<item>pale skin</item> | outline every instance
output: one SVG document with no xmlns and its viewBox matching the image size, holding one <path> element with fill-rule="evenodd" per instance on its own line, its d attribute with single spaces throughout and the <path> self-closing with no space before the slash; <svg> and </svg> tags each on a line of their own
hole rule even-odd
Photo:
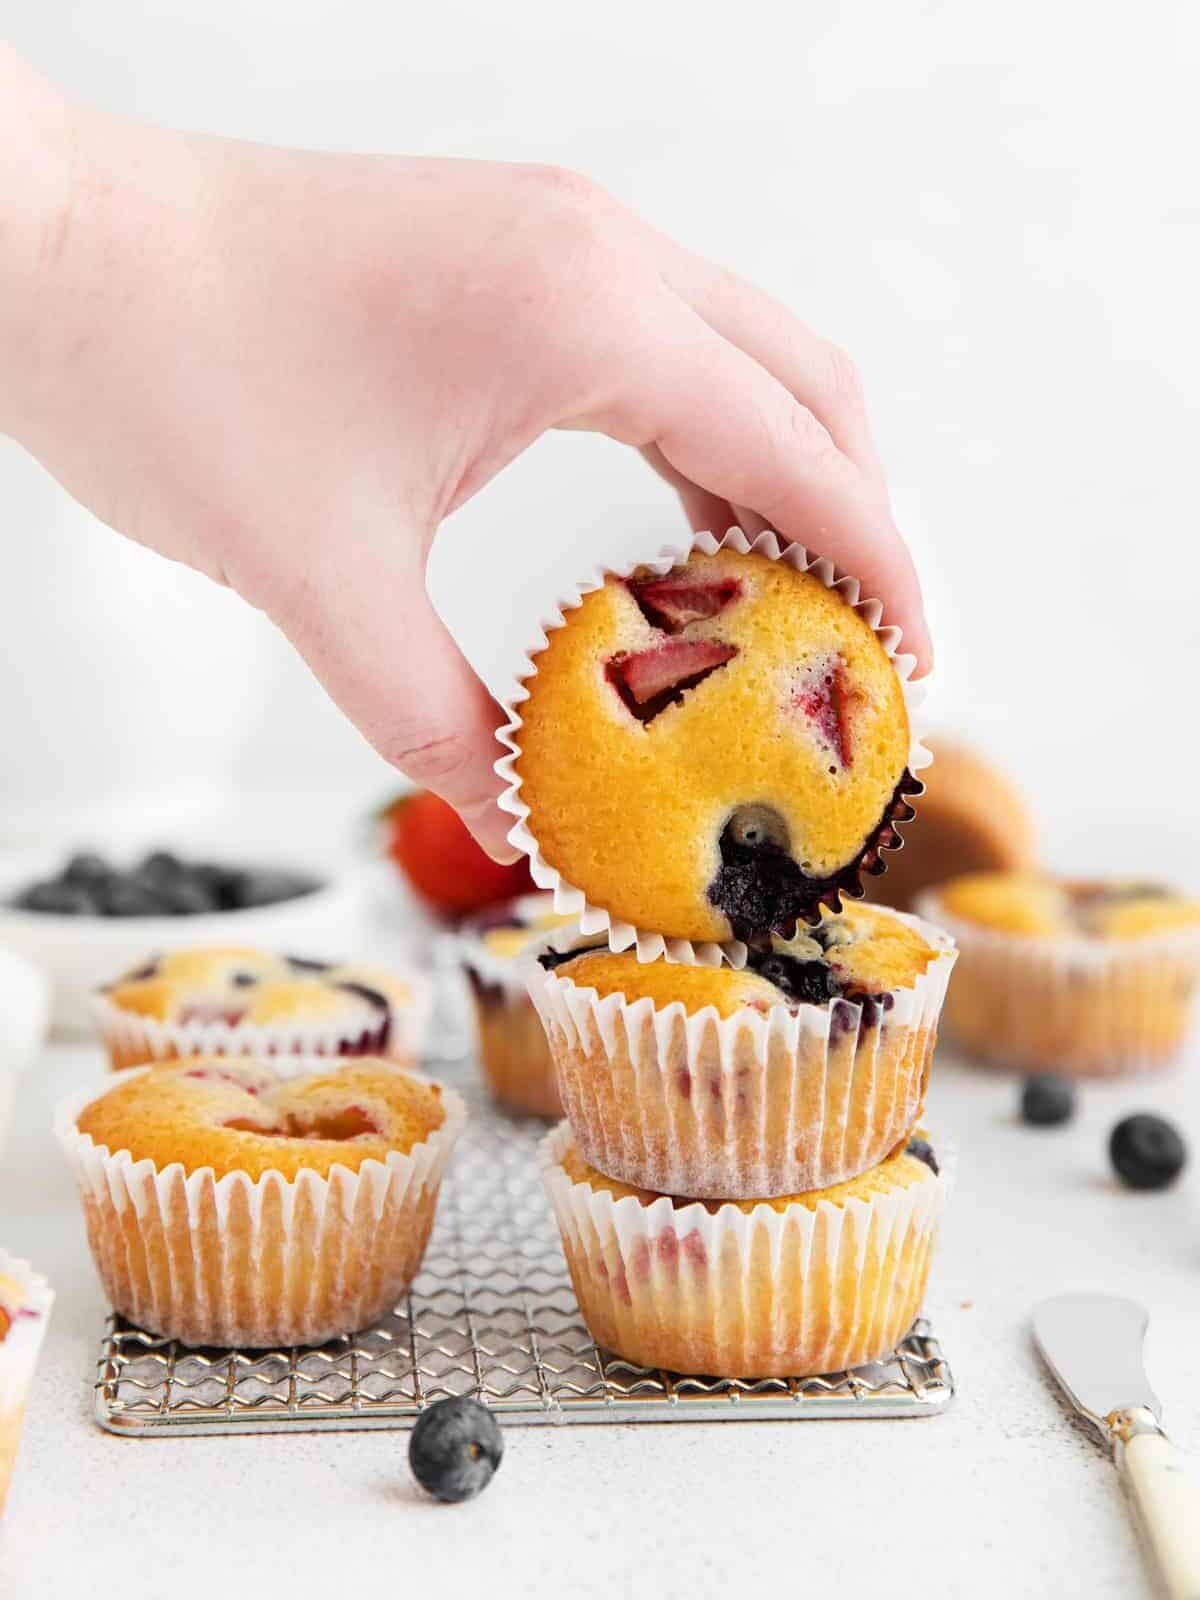
<svg viewBox="0 0 1200 1600">
<path fill-rule="evenodd" d="M 580 174 L 552 167 L 300 152 L 200 137 L 139 125 L 71 103 L 0 45 L 0 428 L 29 449 L 72 495 L 114 529 L 231 587 L 278 624 L 339 706 L 389 762 L 454 804 L 488 851 L 507 860 L 506 820 L 494 806 L 497 708 L 430 605 L 423 574 L 438 525 L 549 428 L 591 429 L 636 448 L 674 485 L 693 528 L 772 527 L 829 557 L 881 600 L 923 672 L 931 655 L 915 570 L 892 516 L 855 369 L 847 356 L 750 283 L 673 243 Z"/>
</svg>

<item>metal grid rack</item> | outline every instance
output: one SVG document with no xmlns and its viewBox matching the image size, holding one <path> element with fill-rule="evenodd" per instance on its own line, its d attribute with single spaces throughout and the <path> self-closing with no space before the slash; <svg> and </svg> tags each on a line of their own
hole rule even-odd
<svg viewBox="0 0 1200 1600">
<path fill-rule="evenodd" d="M 257 1351 L 189 1349 L 154 1337 L 117 1317 L 110 1319 L 101 1344 L 96 1379 L 96 1421 L 110 1432 L 142 1438 L 269 1431 L 408 1427 L 427 1403 L 451 1395 L 477 1393 L 508 1423 L 899 1417 L 930 1415 L 943 1410 L 953 1395 L 952 1374 L 926 1321 L 919 1321 L 890 1362 L 818 1378 L 753 1380 L 686 1377 L 637 1367 L 597 1348 L 580 1318 L 553 1220 L 538 1179 L 534 1153 L 544 1125 L 506 1118 L 467 1086 L 472 1114 L 444 1184 L 433 1235 L 421 1273 L 403 1303 L 386 1319 L 364 1333 L 315 1349 Z"/>
</svg>

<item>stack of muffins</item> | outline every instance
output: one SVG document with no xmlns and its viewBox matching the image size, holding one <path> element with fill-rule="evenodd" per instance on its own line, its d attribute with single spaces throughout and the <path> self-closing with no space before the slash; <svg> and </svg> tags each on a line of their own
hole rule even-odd
<svg viewBox="0 0 1200 1600">
<path fill-rule="evenodd" d="M 911 1326 L 921 1302 L 947 1179 L 919 1122 L 954 945 L 926 922 L 877 907 L 845 905 L 897 844 L 924 753 L 911 735 L 906 681 L 912 665 L 856 584 L 768 533 L 751 542 L 735 529 L 720 540 L 700 534 L 685 557 L 599 577 L 553 620 L 531 656 L 502 737 L 513 753 L 499 765 L 510 786 L 502 802 L 518 820 L 511 834 L 560 910 L 580 917 L 576 936 L 552 936 L 526 976 L 547 1035 L 567 1119 L 542 1145 L 543 1172 L 582 1312 L 596 1341 L 635 1363 L 709 1375 L 806 1375 L 886 1357 Z"/>
</svg>

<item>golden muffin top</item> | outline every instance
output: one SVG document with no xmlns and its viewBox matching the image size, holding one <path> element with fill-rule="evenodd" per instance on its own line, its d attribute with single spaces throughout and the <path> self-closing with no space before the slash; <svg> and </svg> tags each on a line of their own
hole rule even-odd
<svg viewBox="0 0 1200 1600">
<path fill-rule="evenodd" d="M 471 923 L 467 931 L 473 933 L 488 953 L 500 961 L 515 960 L 538 935 L 569 924 L 577 919 L 568 914 L 556 913 L 553 909 L 553 894 L 546 893 L 520 896 L 491 908 Z"/>
<path fill-rule="evenodd" d="M 391 1015 L 410 1001 L 409 989 L 399 978 L 376 968 L 350 964 L 337 965 L 239 947 L 212 947 L 171 951 L 152 958 L 104 989 L 106 998 L 120 1009 L 159 1021 L 184 1024 L 262 1025 L 346 1020 L 348 1027 L 360 1018 L 365 1031 L 385 1027 Z"/>
<path fill-rule="evenodd" d="M 894 839 L 889 823 L 911 814 L 903 795 L 919 788 L 906 772 L 910 735 L 902 684 L 877 635 L 859 613 L 815 576 L 763 555 L 724 549 L 712 555 L 698 552 L 662 577 L 642 568 L 626 580 L 611 576 L 552 630 L 528 680 L 516 769 L 531 832 L 548 864 L 614 918 L 671 937 L 702 941 L 790 932 L 825 896 L 835 901 L 866 853 Z"/>
<path fill-rule="evenodd" d="M 916 1131 L 904 1147 L 899 1148 L 880 1164 L 852 1179 L 826 1188 L 764 1200 L 747 1199 L 737 1200 L 704 1199 L 696 1200 L 678 1196 L 669 1196 L 675 1209 L 701 1203 L 710 1214 L 730 1204 L 747 1214 L 763 1204 L 779 1212 L 797 1204 L 814 1211 L 822 1200 L 840 1206 L 853 1199 L 868 1201 L 879 1195 L 913 1187 L 933 1180 L 939 1171 L 936 1157 L 923 1131 Z M 618 1200 L 632 1195 L 645 1207 L 662 1197 L 655 1192 L 630 1186 L 601 1173 L 587 1162 L 571 1139 L 558 1161 L 571 1183 L 585 1183 L 594 1190 L 608 1191 Z"/>
<path fill-rule="evenodd" d="M 1033 816 L 1021 794 L 1005 773 L 968 746 L 933 738 L 926 741 L 934 762 L 920 773 L 925 790 L 916 816 L 904 832 L 904 848 L 888 857 L 888 871 L 869 889 L 873 898 L 899 909 L 910 909 L 924 890 L 964 874 L 985 871 L 1033 872 L 1038 856 Z"/>
<path fill-rule="evenodd" d="M 446 1115 L 440 1086 L 421 1080 L 392 1063 L 368 1056 L 344 1066 L 288 1075 L 272 1059 L 199 1057 L 122 1076 L 114 1087 L 89 1104 L 77 1119 L 78 1129 L 111 1152 L 128 1151 L 133 1160 L 150 1159 L 160 1169 L 177 1162 L 188 1172 L 210 1167 L 217 1178 L 236 1171 L 255 1179 L 272 1170 L 292 1179 L 305 1169 L 326 1176 L 335 1163 L 356 1171 L 367 1159 L 383 1161 L 389 1152 L 405 1153 L 442 1125 Z"/>
<path fill-rule="evenodd" d="M 1200 904 L 1157 885 L 1127 881 L 1091 881 L 1059 880 L 1037 874 L 996 873 L 969 874 L 942 886 L 937 890 L 940 909 L 951 917 L 1006 934 L 1047 938 L 1134 939 L 1200 927 Z"/>
<path fill-rule="evenodd" d="M 639 963 L 635 953 L 597 949 L 563 957 L 551 956 L 544 964 L 579 987 L 595 990 L 600 997 L 619 993 L 630 1003 L 648 996 L 658 1009 L 679 1001 L 690 1014 L 712 1005 L 724 1019 L 749 1006 L 762 1012 L 776 1006 L 823 1005 L 841 997 L 852 1001 L 877 998 L 912 985 L 941 954 L 914 925 L 886 909 L 867 905 L 845 905 L 839 913 L 826 912 L 817 925 L 786 941 L 776 937 L 767 950 L 750 952 L 747 968 L 692 966 L 658 960 Z"/>
</svg>

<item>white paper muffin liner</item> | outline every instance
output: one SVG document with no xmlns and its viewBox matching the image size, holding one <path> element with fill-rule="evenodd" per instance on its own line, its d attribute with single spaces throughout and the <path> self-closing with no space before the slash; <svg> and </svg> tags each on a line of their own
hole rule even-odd
<svg viewBox="0 0 1200 1600">
<path fill-rule="evenodd" d="M 908 1331 L 921 1308 L 938 1223 L 951 1185 L 945 1172 L 905 1188 L 807 1206 L 796 1201 L 778 1210 L 764 1203 L 745 1211 L 733 1204 L 677 1206 L 661 1195 L 649 1204 L 571 1179 L 560 1163 L 572 1136 L 565 1123 L 549 1133 L 538 1150 L 543 1181 L 557 1221 L 579 1306 L 595 1342 L 637 1365 L 716 1376 L 803 1376 L 843 1370 L 887 1357 Z"/>
<path fill-rule="evenodd" d="M 764 1013 L 748 1005 L 724 1019 L 713 1005 L 691 1013 L 678 1001 L 657 1009 L 649 996 L 629 1003 L 621 993 L 604 996 L 530 960 L 525 968 L 531 996 L 541 1015 L 555 1062 L 564 1109 L 582 1153 L 593 1167 L 631 1186 L 700 1198 L 766 1198 L 823 1188 L 852 1178 L 881 1162 L 908 1134 L 921 1115 L 943 1001 L 957 954 L 948 935 L 916 918 L 891 912 L 940 952 L 910 987 L 893 989 L 887 1000 L 774 1006 Z"/>
<path fill-rule="evenodd" d="M 536 640 L 525 650 L 515 675 L 518 684 L 502 704 L 508 719 L 496 735 L 509 752 L 495 763 L 495 770 L 507 785 L 497 804 L 516 819 L 507 840 L 528 856 L 535 884 L 553 893 L 555 910 L 578 917 L 582 934 L 604 934 L 614 952 L 635 946 L 639 960 L 666 959 L 715 965 L 728 953 L 737 965 L 745 950 L 739 941 L 699 943 L 673 938 L 611 918 L 607 910 L 590 902 L 582 890 L 568 882 L 545 858 L 528 824 L 530 809 L 521 796 L 521 779 L 515 765 L 520 753 L 521 706 L 529 697 L 528 680 L 537 674 L 536 657 L 547 647 L 548 634 L 564 624 L 567 612 L 576 608 L 586 595 L 602 587 L 609 576 L 624 578 L 641 566 L 662 575 L 697 551 L 712 555 L 723 549 L 762 555 L 816 576 L 826 587 L 835 590 L 874 630 L 900 681 L 909 718 L 910 740 L 907 768 L 914 776 L 933 760 L 919 737 L 917 715 L 929 679 L 915 685 L 911 680 L 917 658 L 900 652 L 901 629 L 882 623 L 882 602 L 862 598 L 859 580 L 840 573 L 833 563 L 767 530 L 751 539 L 736 525 L 719 537 L 707 532 L 695 533 L 690 539 L 662 546 L 657 556 L 618 567 L 600 565 L 541 622 Z"/>
<path fill-rule="evenodd" d="M 27 1396 L 46 1332 L 54 1296 L 46 1280 L 33 1271 L 29 1263 L 0 1250 L 0 1274 L 16 1281 L 21 1289 L 23 1307 L 11 1324 L 6 1337 L 0 1340 L 0 1511 L 2 1515 L 19 1443 Z"/>
<path fill-rule="evenodd" d="M 983 1063 L 1008 1071 L 1050 1070 L 1077 1077 L 1106 1077 L 1150 1071 L 1167 1066 L 1179 1053 L 1194 1022 L 1200 983 L 1200 929 L 1178 930 L 1131 939 L 1032 937 L 996 931 L 946 913 L 939 893 L 930 890 L 919 899 L 920 913 L 948 931 L 960 949 L 959 968 L 944 1012 L 947 1035 L 967 1053 Z"/>
<path fill-rule="evenodd" d="M 387 1022 L 373 1020 L 365 1026 L 361 1012 L 352 1020 L 314 1022 L 238 1023 L 178 1023 L 140 1015 L 117 1005 L 105 992 L 95 992 L 90 999 L 92 1018 L 115 1069 L 202 1055 L 251 1056 L 359 1057 L 372 1054 L 403 1062 L 417 1059 L 424 1047 L 433 1001 L 432 985 L 422 974 L 404 972 L 402 979 L 410 994 L 404 1006 L 391 1005 Z"/>
<path fill-rule="evenodd" d="M 432 1226 L 438 1191 L 452 1148 L 466 1120 L 465 1104 L 455 1092 L 443 1088 L 444 1123 L 406 1153 L 390 1152 L 384 1161 L 368 1159 L 356 1171 L 337 1163 L 327 1177 L 305 1170 L 292 1179 L 271 1171 L 254 1180 L 236 1171 L 216 1179 L 210 1167 L 187 1173 L 179 1162 L 160 1169 L 148 1158 L 134 1161 L 128 1151 L 113 1152 L 79 1131 L 77 1118 L 98 1097 L 94 1089 L 70 1096 L 57 1109 L 54 1128 L 81 1192 L 90 1246 L 105 1293 L 113 1307 L 138 1325 L 191 1346 L 283 1346 L 319 1344 L 368 1326 L 394 1307 L 418 1270 Z M 327 1059 L 272 1063 L 286 1077 L 330 1068 Z"/>
</svg>

